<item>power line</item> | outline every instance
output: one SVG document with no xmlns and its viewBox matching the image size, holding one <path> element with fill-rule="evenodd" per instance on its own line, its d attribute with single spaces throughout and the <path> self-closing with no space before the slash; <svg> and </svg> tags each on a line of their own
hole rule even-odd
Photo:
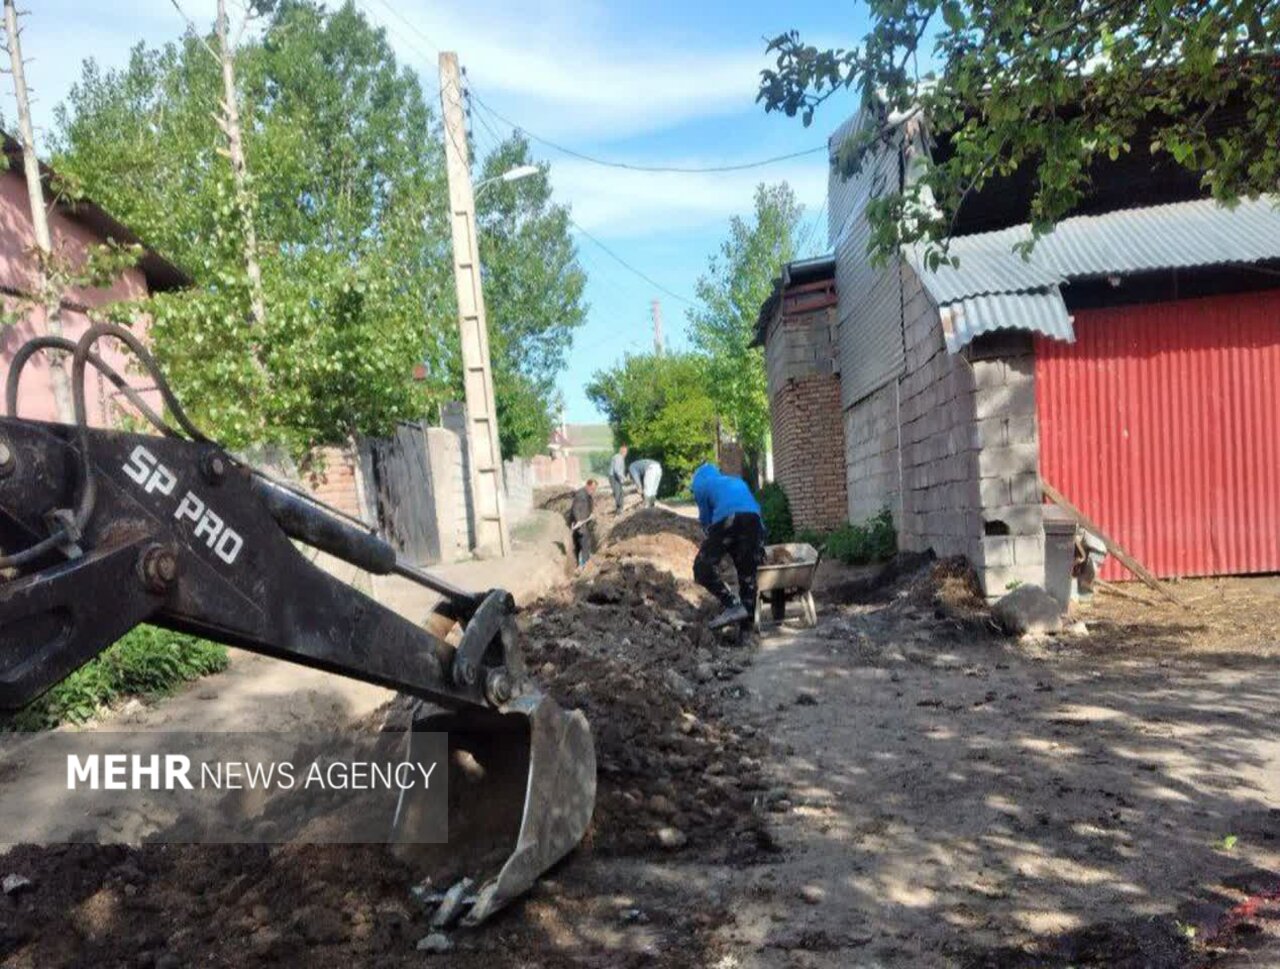
<svg viewBox="0 0 1280 969">
<path fill-rule="evenodd" d="M 817 214 L 805 232 L 801 240 L 797 245 L 795 251 L 798 258 L 803 258 L 806 254 L 806 248 L 822 220 L 827 209 L 827 200 L 824 201 Z"/>
<path fill-rule="evenodd" d="M 385 0 L 375 0 L 378 4 L 392 14 L 412 32 L 425 42 L 430 49 L 434 51 L 437 55 L 441 52 L 441 48 L 429 37 Z"/>
<path fill-rule="evenodd" d="M 477 94 L 472 85 L 471 94 L 474 101 L 496 118 L 527 135 L 530 139 L 562 153 L 600 166 L 641 172 L 693 174 L 734 172 L 753 169 L 829 150 L 826 144 L 794 152 L 743 163 L 707 166 L 688 166 L 646 165 L 599 158 L 559 144 L 539 135 L 495 110 Z"/>
<path fill-rule="evenodd" d="M 604 243 L 582 227 L 570 217 L 569 222 L 577 231 L 590 240 L 621 265 L 662 292 L 671 297 L 690 306 L 696 306 L 694 302 L 662 285 L 640 270 L 633 266 L 620 256 Z"/>
</svg>

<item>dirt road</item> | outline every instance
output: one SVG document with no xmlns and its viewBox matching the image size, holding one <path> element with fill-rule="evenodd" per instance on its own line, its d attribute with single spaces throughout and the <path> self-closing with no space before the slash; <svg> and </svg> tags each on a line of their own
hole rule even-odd
<svg viewBox="0 0 1280 969">
<path fill-rule="evenodd" d="M 1271 895 L 1280 883 L 1280 751 L 1272 727 L 1280 691 L 1275 629 L 1280 583 L 1196 584 L 1183 592 L 1204 597 L 1186 613 L 1112 602 L 1085 614 L 1091 635 L 1020 644 L 996 636 L 947 571 L 918 570 L 877 586 L 862 580 L 828 585 L 817 630 L 767 630 L 758 647 L 744 650 L 706 633 L 701 624 L 713 607 L 688 579 L 698 531 L 688 520 L 653 510 L 629 516 L 610 530 L 606 550 L 580 576 L 528 608 L 521 620 L 535 674 L 564 705 L 585 708 L 596 732 L 600 769 L 598 809 L 586 843 L 523 901 L 478 931 L 451 936 L 450 966 L 881 967 L 1271 965 L 1276 921 Z M 435 958 L 414 950 L 428 919 L 406 889 L 417 877 L 372 848 L 277 847 L 19 848 L 0 859 L 0 874 L 26 874 L 36 886 L 0 903 L 0 954 L 5 966 L 423 965 Z"/>
</svg>

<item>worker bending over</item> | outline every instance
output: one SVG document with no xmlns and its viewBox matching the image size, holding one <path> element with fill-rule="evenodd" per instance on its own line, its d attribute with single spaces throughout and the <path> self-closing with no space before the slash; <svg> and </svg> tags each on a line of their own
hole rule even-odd
<svg viewBox="0 0 1280 969">
<path fill-rule="evenodd" d="M 656 497 L 663 471 L 661 464 L 656 460 L 641 458 L 631 463 L 628 470 L 630 476 L 643 497 L 643 503 L 645 507 L 653 507 L 656 503 Z"/>
<path fill-rule="evenodd" d="M 720 600 L 725 609 L 708 624 L 712 629 L 748 620 L 756 603 L 758 567 L 763 557 L 764 530 L 759 505 L 743 479 L 721 473 L 713 464 L 702 464 L 692 477 L 692 490 L 705 536 L 694 562 L 694 579 Z M 719 563 L 727 553 L 732 560 L 737 574 L 739 595 L 735 597 L 718 574 Z"/>
</svg>

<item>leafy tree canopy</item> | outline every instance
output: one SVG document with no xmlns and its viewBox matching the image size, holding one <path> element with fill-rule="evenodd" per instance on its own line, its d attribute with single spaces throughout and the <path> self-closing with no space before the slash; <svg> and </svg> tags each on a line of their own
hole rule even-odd
<svg viewBox="0 0 1280 969">
<path fill-rule="evenodd" d="M 1089 0 L 870 0 L 871 29 L 857 46 L 824 50 L 805 43 L 792 30 L 769 44 L 777 67 L 763 72 L 759 96 L 767 109 L 800 115 L 808 126 L 817 107 L 836 91 L 854 88 L 881 123 L 868 125 L 839 149 L 838 163 L 846 174 L 856 171 L 866 152 L 914 111 L 951 141 L 947 158 L 921 161 L 918 179 L 904 192 L 888 191 L 871 210 L 875 248 L 885 255 L 906 241 L 946 239 L 962 201 L 993 178 L 1026 166 L 1034 175 L 1027 219 L 1041 233 L 1079 204 L 1091 185 L 1091 165 L 1136 150 L 1164 156 L 1202 176 L 1204 187 L 1223 201 L 1280 189 L 1280 4 L 1253 0 Z"/>
<path fill-rule="evenodd" d="M 195 287 L 122 310 L 124 317 L 150 316 L 153 347 L 194 417 L 230 446 L 274 439 L 300 450 L 357 433 L 383 435 L 395 421 L 434 413 L 436 403 L 462 396 L 442 131 L 414 73 L 398 63 L 383 31 L 369 24 L 351 1 L 331 11 L 313 0 L 279 0 L 261 32 L 240 46 L 236 64 L 267 310 L 264 333 L 253 333 L 231 171 L 213 115 L 222 91 L 218 64 L 193 33 L 157 49 L 138 46 L 124 69 L 105 71 L 90 60 L 57 117 L 54 160 L 70 191 L 92 197 L 194 276 Z M 544 447 L 555 407 L 554 383 L 573 329 L 584 318 L 583 278 L 567 233 L 567 212 L 554 204 L 545 169 L 535 178 L 489 185 L 480 195 L 481 242 L 504 456 Z M 485 162 L 483 177 L 529 162 L 528 146 L 514 137 Z M 427 381 L 413 381 L 414 365 L 426 363 Z M 253 366 L 255 348 L 265 374 Z"/>
<path fill-rule="evenodd" d="M 586 276 L 577 259 L 576 248 L 569 231 L 569 209 L 554 202 L 546 164 L 538 166 L 538 174 L 509 182 L 500 181 L 499 175 L 533 163 L 527 140 L 517 132 L 497 146 L 485 159 L 478 178 L 477 215 L 484 280 L 501 441 L 504 457 L 543 452 L 562 402 L 555 387 L 556 377 L 564 368 L 574 330 L 584 323 L 588 307 L 584 300 Z"/>
<path fill-rule="evenodd" d="M 150 313 L 155 352 L 198 419 L 229 444 L 276 438 L 299 449 L 356 432 L 380 433 L 398 418 L 418 417 L 448 389 L 452 318 L 442 148 L 431 132 L 433 119 L 414 74 L 398 65 L 383 32 L 372 28 L 350 3 L 331 13 L 305 0 L 283 0 L 259 39 L 241 46 L 237 66 L 268 313 L 264 333 L 251 335 L 247 284 L 230 170 L 213 117 L 221 86 L 218 63 L 192 33 L 157 50 L 138 46 L 125 69 L 104 72 L 90 60 L 57 117 L 55 166 L 74 187 L 93 197 L 195 276 L 194 289 L 157 297 L 136 311 Z M 413 364 L 425 360 L 435 382 L 423 386 L 412 381 Z M 265 372 L 253 367 L 254 343 Z"/>
<path fill-rule="evenodd" d="M 709 390 L 723 422 L 750 454 L 763 452 L 769 432 L 769 405 L 762 349 L 750 347 L 761 305 L 770 295 L 773 280 L 782 265 L 793 258 L 795 236 L 802 212 L 789 185 L 784 182 L 772 186 L 758 185 L 754 200 L 754 217 L 750 223 L 736 216 L 731 220 L 729 236 L 711 259 L 707 272 L 698 280 L 695 291 L 699 305 L 689 312 L 689 337 L 694 347 L 705 356 Z"/>
<path fill-rule="evenodd" d="M 692 471 L 703 461 L 714 460 L 716 407 L 709 394 L 703 358 L 689 353 L 627 355 L 620 364 L 595 374 L 586 388 L 587 397 L 608 419 L 617 441 L 630 445 L 634 457 L 651 457 L 664 466 L 664 489 L 676 490 L 687 483 Z"/>
</svg>

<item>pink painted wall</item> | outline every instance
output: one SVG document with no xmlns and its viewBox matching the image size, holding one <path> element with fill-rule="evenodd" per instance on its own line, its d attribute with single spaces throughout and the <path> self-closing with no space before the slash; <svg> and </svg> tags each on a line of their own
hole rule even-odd
<svg viewBox="0 0 1280 969">
<path fill-rule="evenodd" d="M 36 264 L 31 254 L 35 248 L 25 181 L 19 170 L 0 171 L 0 285 L 6 310 L 17 305 L 13 293 L 32 293 L 36 277 Z M 98 289 L 73 288 L 65 295 L 61 317 L 64 336 L 76 341 L 91 324 L 84 310 L 120 300 L 146 296 L 148 289 L 143 273 L 135 268 L 126 270 L 111 287 Z M 47 362 L 40 353 L 24 367 L 18 411 L 24 417 L 46 420 L 57 420 Z M 50 215 L 50 227 L 56 252 L 80 262 L 90 247 L 106 241 L 56 208 Z M 87 401 L 90 423 L 105 426 L 118 411 L 116 401 L 128 408 L 114 387 L 91 369 L 87 385 Z M 46 333 L 43 309 L 34 308 L 22 322 L 0 330 L 0 365 L 6 375 L 15 351 L 30 337 Z M 98 353 L 142 390 L 152 391 L 144 395 L 156 409 L 161 403 L 147 380 L 130 372 L 131 358 L 121 351 L 116 341 L 105 340 L 98 344 Z M 138 335 L 147 336 L 144 325 Z"/>
</svg>

